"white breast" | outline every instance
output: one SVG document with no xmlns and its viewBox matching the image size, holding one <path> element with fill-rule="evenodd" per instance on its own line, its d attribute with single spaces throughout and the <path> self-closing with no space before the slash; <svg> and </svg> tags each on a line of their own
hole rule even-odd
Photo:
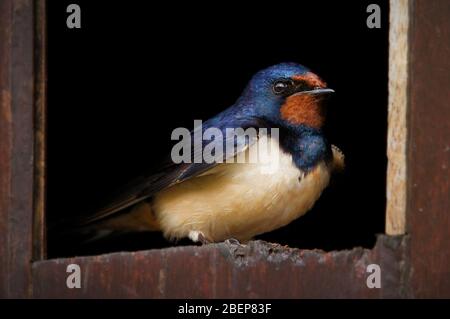
<svg viewBox="0 0 450 319">
<path fill-rule="evenodd" d="M 258 149 L 262 143 L 270 143 L 270 152 L 260 157 L 258 163 L 228 163 L 220 164 L 205 174 L 176 185 L 157 194 L 153 203 L 153 210 L 165 235 L 170 238 L 179 238 L 186 237 L 190 231 L 200 231 L 209 239 L 215 241 L 222 241 L 229 238 L 235 238 L 242 241 L 248 240 L 256 235 L 276 229 L 287 224 L 306 213 L 319 197 L 324 188 L 328 185 L 330 174 L 327 166 L 323 161 L 305 176 L 293 163 L 291 155 L 281 150 L 276 140 L 263 137 L 246 151 L 250 154 Z"/>
</svg>

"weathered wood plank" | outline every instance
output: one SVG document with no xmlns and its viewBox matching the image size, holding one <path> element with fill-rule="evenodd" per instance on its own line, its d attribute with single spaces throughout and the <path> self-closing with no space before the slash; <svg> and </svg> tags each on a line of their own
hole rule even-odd
<svg viewBox="0 0 450 319">
<path fill-rule="evenodd" d="M 400 297 L 405 295 L 404 279 L 408 270 L 402 262 L 407 242 L 406 238 L 381 236 L 374 250 L 358 248 L 346 251 L 325 252 L 317 250 L 304 250 L 288 248 L 259 241 L 253 242 L 244 247 L 222 243 L 198 247 L 193 246 L 126 253 L 118 253 L 92 257 L 80 257 L 37 262 L 33 264 L 34 297 L 43 298 L 134 298 L 314 298 L 361 298 Z M 379 264 L 382 272 L 382 289 L 369 289 L 366 284 L 366 266 L 373 263 Z M 72 263 L 80 265 L 82 287 L 78 289 L 69 289 L 66 285 L 66 266 Z"/>
<path fill-rule="evenodd" d="M 406 196 L 407 174 L 406 167 L 407 155 L 406 151 L 407 139 L 407 95 L 408 89 L 407 85 L 408 73 L 407 67 L 408 63 L 409 28 L 410 0 L 390 0 L 390 7 L 389 55 L 389 91 L 388 114 L 388 134 L 387 151 L 388 161 L 386 194 L 387 198 L 386 215 L 386 233 L 389 235 L 400 235 L 405 233 L 406 217 Z"/>
<path fill-rule="evenodd" d="M 46 195 L 46 137 L 47 129 L 46 125 L 47 111 L 47 58 L 46 51 L 47 41 L 46 0 L 39 0 L 35 2 L 35 24 L 36 28 L 35 33 L 35 113 L 34 124 L 35 146 L 35 153 L 34 164 L 35 168 L 34 177 L 35 181 L 34 188 L 34 204 L 33 237 L 33 260 L 40 260 L 46 258 L 46 229 L 45 225 Z"/>
<path fill-rule="evenodd" d="M 410 103 L 409 118 L 408 169 L 408 200 L 407 231 L 411 236 L 412 288 L 416 297 L 450 297 L 450 176 L 449 172 L 450 158 L 450 2 L 446 0 L 417 0 L 413 2 L 410 39 L 409 92 Z"/>
<path fill-rule="evenodd" d="M 9 216 L 11 191 L 10 187 L 11 175 L 11 147 L 12 143 L 11 120 L 11 88 L 9 67 L 10 63 L 11 33 L 11 17 L 10 13 L 12 10 L 11 1 L 1 1 L 0 4 L 0 40 L 0 257 L 0 288 L 0 297 L 6 297 L 8 292 L 8 259 L 2 257 L 7 255 L 9 250 L 8 225 L 7 221 Z"/>
<path fill-rule="evenodd" d="M 0 242 L 1 265 L 0 274 L 0 295 L 4 297 L 24 297 L 29 296 L 31 289 L 31 264 L 33 194 L 33 151 L 34 145 L 33 130 L 34 112 L 34 6 L 32 0 L 23 0 L 19 1 L 5 0 L 0 2 L 0 30 L 1 34 L 0 53 L 0 86 L 1 90 L 0 133 L 1 138 L 0 157 L 0 231 L 2 238 Z"/>
</svg>

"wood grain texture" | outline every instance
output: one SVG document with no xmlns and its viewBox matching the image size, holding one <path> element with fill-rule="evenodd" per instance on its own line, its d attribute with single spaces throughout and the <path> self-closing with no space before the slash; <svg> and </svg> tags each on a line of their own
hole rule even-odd
<svg viewBox="0 0 450 319">
<path fill-rule="evenodd" d="M 427 298 L 438 297 L 450 297 L 450 190 L 449 186 L 450 144 L 450 2 L 446 0 L 414 0 L 412 9 L 410 39 L 409 90 L 408 94 L 410 99 L 408 158 L 408 200 L 407 231 L 411 236 L 412 288 L 415 297 Z"/>
<path fill-rule="evenodd" d="M 0 145 L 0 234 L 1 238 L 0 245 L 1 260 L 0 265 L 0 297 L 25 297 L 30 295 L 31 285 L 32 220 L 33 204 L 33 166 L 34 78 L 34 6 L 32 0 L 15 1 L 11 0 L 0 1 L 0 28 L 1 32 L 0 57 L 0 84 L 1 90 L 0 135 L 2 140 Z"/>
<path fill-rule="evenodd" d="M 408 89 L 407 85 L 408 73 L 408 38 L 410 6 L 410 0 L 390 0 L 390 7 L 389 53 L 389 91 L 388 114 L 388 134 L 387 151 L 388 161 L 386 193 L 387 198 L 386 217 L 386 233 L 389 235 L 399 235 L 405 233 L 406 217 L 406 198 L 407 160 L 406 156 L 407 134 L 407 95 Z"/>
<path fill-rule="evenodd" d="M 46 0 L 39 0 L 35 2 L 35 60 L 35 112 L 34 124 L 35 146 L 34 165 L 35 169 L 34 176 L 34 203 L 33 236 L 33 260 L 43 260 L 46 256 L 46 234 L 45 219 L 46 197 L 46 140 L 47 96 L 47 58 L 46 53 L 47 39 L 46 24 L 47 26 L 46 15 Z"/>
<path fill-rule="evenodd" d="M 8 276 L 9 268 L 7 256 L 9 250 L 8 223 L 10 209 L 11 187 L 11 148 L 12 144 L 11 125 L 11 85 L 9 69 L 10 63 L 10 53 L 11 43 L 10 30 L 12 22 L 10 13 L 12 9 L 12 5 L 10 1 L 0 1 L 0 97 L 0 257 L 0 298 L 8 296 L 9 284 Z"/>
<path fill-rule="evenodd" d="M 403 297 L 406 291 L 404 278 L 408 270 L 402 261 L 406 252 L 407 238 L 380 236 L 374 250 L 358 248 L 346 251 L 330 252 L 294 249 L 259 241 L 251 242 L 245 247 L 222 243 L 198 247 L 193 246 L 126 253 L 118 253 L 92 257 L 82 257 L 34 262 L 33 269 L 34 288 L 33 296 L 39 298 L 207 298 L 384 298 Z M 66 285 L 66 267 L 73 262 L 81 266 L 81 289 L 69 289 Z M 367 275 L 366 266 L 373 263 L 379 264 L 382 270 L 381 289 L 369 289 L 366 284 Z"/>
</svg>

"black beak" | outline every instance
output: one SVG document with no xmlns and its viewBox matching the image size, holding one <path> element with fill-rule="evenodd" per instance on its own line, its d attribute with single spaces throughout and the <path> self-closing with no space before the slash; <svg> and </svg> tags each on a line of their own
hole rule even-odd
<svg viewBox="0 0 450 319">
<path fill-rule="evenodd" d="M 314 88 L 316 89 L 299 91 L 293 94 L 294 95 L 306 94 L 315 95 L 326 95 L 336 92 L 332 89 L 328 88 Z"/>
<path fill-rule="evenodd" d="M 319 88 L 315 89 L 307 92 L 310 94 L 321 94 L 319 95 L 325 94 L 329 94 L 334 93 L 336 92 L 332 89 L 328 88 Z"/>
</svg>

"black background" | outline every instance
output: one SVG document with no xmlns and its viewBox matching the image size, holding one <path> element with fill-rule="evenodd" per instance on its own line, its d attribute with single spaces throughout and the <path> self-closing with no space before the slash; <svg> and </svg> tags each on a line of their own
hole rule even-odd
<svg viewBox="0 0 450 319">
<path fill-rule="evenodd" d="M 67 29 L 66 24 L 66 6 L 74 1 L 48 1 L 48 219 L 50 223 L 78 214 L 85 214 L 97 206 L 115 190 L 144 171 L 151 171 L 171 149 L 170 133 L 178 126 L 192 128 L 194 119 L 207 119 L 234 103 L 253 73 L 272 64 L 290 61 L 303 64 L 321 76 L 336 93 L 330 104 L 326 131 L 328 139 L 345 151 L 347 167 L 345 173 L 337 177 L 308 214 L 286 227 L 259 237 L 266 240 L 301 248 L 340 249 L 360 246 L 371 247 L 375 241 L 375 234 L 384 232 L 387 110 L 388 1 L 298 1 L 265 4 L 219 1 L 204 3 L 161 3 L 130 1 L 75 1 L 81 7 L 81 29 Z M 49 256 L 58 256 L 151 248 L 185 244 L 190 242 L 168 243 L 158 233 L 129 236 L 91 247 L 78 247 L 49 239 Z M 382 29 L 368 29 L 366 9 L 369 2 L 381 5 Z"/>
</svg>

